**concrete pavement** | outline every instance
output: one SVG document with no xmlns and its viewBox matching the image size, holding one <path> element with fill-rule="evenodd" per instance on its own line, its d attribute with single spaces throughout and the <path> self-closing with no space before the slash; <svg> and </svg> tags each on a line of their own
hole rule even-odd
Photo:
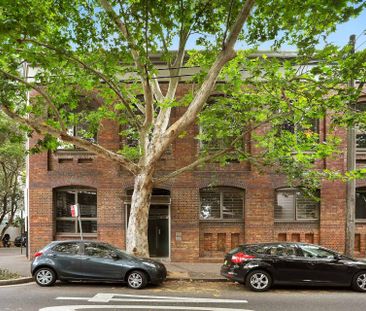
<svg viewBox="0 0 366 311">
<path fill-rule="evenodd" d="M 216 281 L 221 281 L 226 280 L 219 274 L 221 263 L 197 263 L 175 262 L 171 262 L 164 260 L 162 260 L 168 271 L 168 280 L 193 280 Z M 22 255 L 20 248 L 15 247 L 7 248 L 0 247 L 0 268 L 5 269 L 18 274 L 22 277 L 29 281 L 30 273 L 30 260 L 26 258 L 24 248 Z M 2 285 L 2 281 L 0 281 L 0 285 Z"/>
</svg>

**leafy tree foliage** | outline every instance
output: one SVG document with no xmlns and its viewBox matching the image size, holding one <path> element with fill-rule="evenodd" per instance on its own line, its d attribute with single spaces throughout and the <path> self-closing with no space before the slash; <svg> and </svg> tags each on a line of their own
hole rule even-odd
<svg viewBox="0 0 366 311">
<path fill-rule="evenodd" d="M 330 131 L 325 142 L 315 131 L 313 121 L 325 118 L 331 110 L 335 127 L 365 122 L 363 116 L 349 108 L 357 99 L 363 87 L 350 88 L 344 83 L 351 78 L 364 81 L 365 69 L 365 52 L 351 53 L 349 48 L 339 49 L 330 45 L 320 52 L 314 48 L 336 25 L 360 13 L 366 7 L 363 0 L 293 0 L 237 0 L 217 1 L 195 0 L 66 0 L 3 0 L 0 10 L 0 101 L 2 108 L 7 115 L 43 136 L 34 150 L 56 149 L 62 141 L 86 149 L 121 165 L 136 177 L 127 237 L 127 250 L 138 254 L 147 256 L 147 221 L 150 196 L 153 185 L 210 161 L 219 160 L 224 164 L 231 160 L 250 161 L 260 169 L 267 165 L 295 180 L 300 180 L 308 186 L 316 187 L 314 161 L 333 154 L 339 141 Z M 196 161 L 165 176 L 156 177 L 156 167 L 160 158 L 173 142 L 183 137 L 188 129 L 197 119 L 202 130 L 196 138 L 202 142 L 202 152 Z M 102 120 L 111 120 L 121 127 L 121 141 L 132 140 L 133 144 L 125 145 L 119 150 L 108 150 L 93 140 Z M 256 44 L 272 39 L 277 49 L 284 43 L 294 44 L 300 49 L 296 57 L 272 57 L 255 52 Z M 154 61 L 156 53 L 168 73 L 166 90 L 159 83 L 159 69 Z M 177 88 L 182 79 L 191 83 L 191 90 L 181 97 L 177 97 Z M 185 112 L 175 123 L 171 119 L 171 111 L 177 107 L 187 107 Z M 252 47 L 247 51 L 234 52 L 235 45 L 240 39 Z M 183 77 L 183 67 L 200 68 L 191 78 Z M 20 73 L 21 66 L 32 69 L 29 78 L 25 79 Z M 243 144 L 243 137 L 250 137 L 252 150 Z M 79 127 L 78 136 L 70 135 L 70 128 Z M 194 43 L 197 49 L 186 52 L 187 44 Z M 214 150 L 209 146 L 220 141 L 220 150 Z M 29 102 L 24 95 L 31 91 L 33 95 Z"/>
<path fill-rule="evenodd" d="M 0 238 L 1 240 L 8 227 L 12 225 L 15 219 L 16 213 L 23 205 L 23 187 L 24 169 L 25 147 L 25 141 L 24 132 L 5 115 L 0 112 L 0 223 L 6 222 L 0 233 Z"/>
</svg>

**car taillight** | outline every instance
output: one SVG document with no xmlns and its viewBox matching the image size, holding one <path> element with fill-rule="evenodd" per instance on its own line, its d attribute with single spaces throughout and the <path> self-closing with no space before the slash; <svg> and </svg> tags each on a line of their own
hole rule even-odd
<svg viewBox="0 0 366 311">
<path fill-rule="evenodd" d="M 43 255 L 43 252 L 39 251 L 40 252 L 36 252 L 33 257 L 35 258 L 40 256 Z"/>
<path fill-rule="evenodd" d="M 234 254 L 231 259 L 231 262 L 237 264 L 239 264 L 249 260 L 255 258 L 255 256 L 246 254 L 244 253 L 240 252 L 235 254 Z"/>
</svg>

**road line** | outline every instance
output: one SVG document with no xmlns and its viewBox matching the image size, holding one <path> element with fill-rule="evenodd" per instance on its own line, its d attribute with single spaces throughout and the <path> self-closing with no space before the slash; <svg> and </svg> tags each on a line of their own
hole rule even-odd
<svg viewBox="0 0 366 311">
<path fill-rule="evenodd" d="M 154 311 L 155 310 L 171 310 L 194 311 L 253 311 L 255 310 L 242 309 L 234 308 L 236 309 L 228 308 L 204 307 L 199 307 L 177 306 L 163 306 L 141 305 L 128 305 L 124 306 L 120 305 L 67 305 L 65 306 L 56 306 L 39 309 L 39 311 L 73 311 L 89 309 L 144 309 L 151 310 L 152 307 Z"/>
<path fill-rule="evenodd" d="M 248 303 L 248 301 L 246 300 L 223 299 L 217 298 L 205 298 L 187 297 L 165 296 L 143 295 L 118 294 L 112 293 L 99 293 L 91 298 L 85 297 L 57 297 L 56 300 L 87 300 L 90 302 L 104 302 L 102 303 L 113 301 L 141 301 L 141 299 L 144 301 L 157 301 L 162 302 L 166 301 L 173 302 L 181 302 L 202 303 L 206 302 L 207 303 Z"/>
</svg>

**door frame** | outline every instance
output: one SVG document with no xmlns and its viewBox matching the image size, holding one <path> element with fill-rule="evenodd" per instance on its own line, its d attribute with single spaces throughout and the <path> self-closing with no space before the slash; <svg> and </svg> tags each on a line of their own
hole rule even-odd
<svg viewBox="0 0 366 311">
<path fill-rule="evenodd" d="M 152 257 L 155 259 L 163 259 L 169 261 L 171 261 L 171 197 L 169 197 L 169 202 L 154 202 L 154 198 L 152 195 L 150 206 L 153 205 L 163 205 L 167 206 L 168 210 L 168 257 Z M 129 206 L 131 201 L 127 200 L 124 202 L 125 214 L 125 242 L 125 246 L 126 244 L 127 236 L 126 231 L 127 233 L 128 219 L 128 204 Z"/>
</svg>

